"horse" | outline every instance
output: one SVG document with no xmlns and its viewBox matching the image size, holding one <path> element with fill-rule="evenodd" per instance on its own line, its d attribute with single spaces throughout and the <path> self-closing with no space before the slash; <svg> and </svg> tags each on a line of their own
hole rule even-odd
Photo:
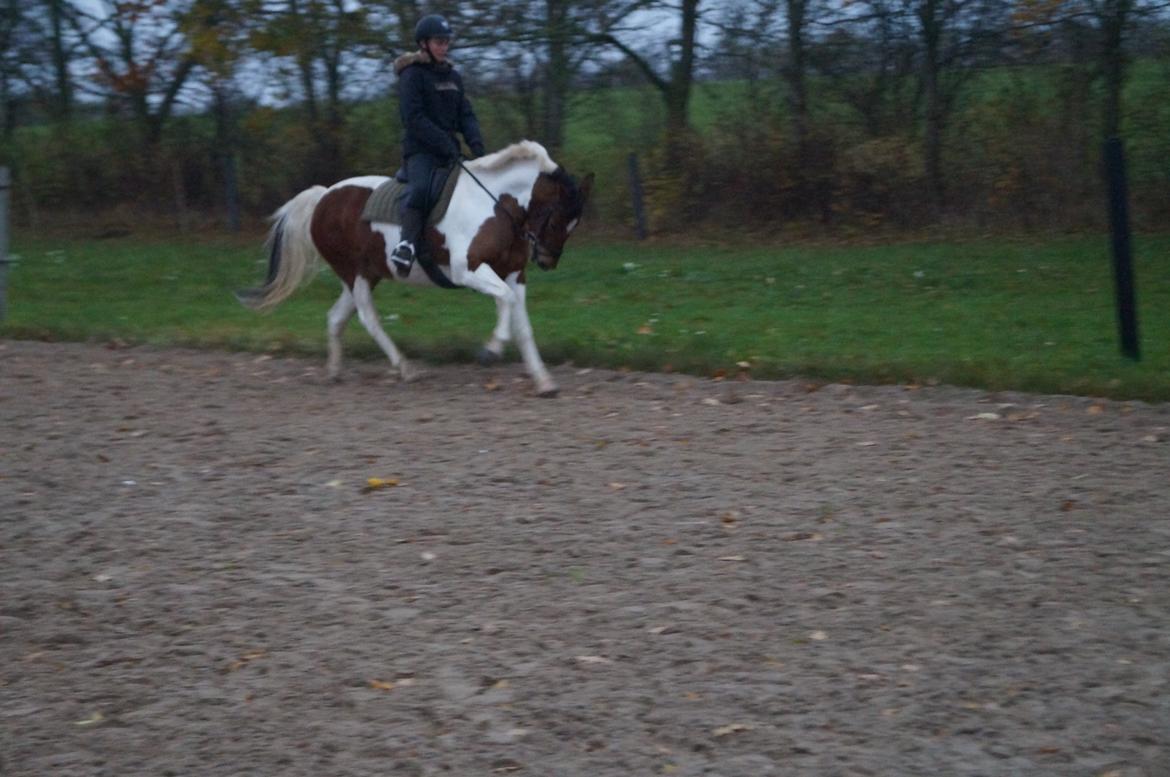
<svg viewBox="0 0 1170 777">
<path fill-rule="evenodd" d="M 421 373 L 409 363 L 382 328 L 372 301 L 372 290 L 383 279 L 419 286 L 465 287 L 493 297 L 497 307 L 497 321 L 491 335 L 479 350 L 480 362 L 498 362 L 508 341 L 514 339 L 539 397 L 556 396 L 558 388 L 539 356 L 526 307 L 526 268 L 530 261 L 544 271 L 557 267 L 568 238 L 579 223 L 595 176 L 590 172 L 580 182 L 556 163 L 540 143 L 524 140 L 480 158 L 463 162 L 445 216 L 423 231 L 432 265 L 428 273 L 421 256 L 405 278 L 394 273 L 388 259 L 399 238 L 399 224 L 361 219 L 371 194 L 390 178 L 374 175 L 347 178 L 327 187 L 316 185 L 297 194 L 274 213 L 266 245 L 269 255 L 268 277 L 261 287 L 236 293 L 241 303 L 263 312 L 273 308 L 313 278 L 318 261 L 323 258 L 342 282 L 342 293 L 327 315 L 328 378 L 339 380 L 343 361 L 341 335 L 354 313 L 405 382 L 413 380 Z"/>
</svg>

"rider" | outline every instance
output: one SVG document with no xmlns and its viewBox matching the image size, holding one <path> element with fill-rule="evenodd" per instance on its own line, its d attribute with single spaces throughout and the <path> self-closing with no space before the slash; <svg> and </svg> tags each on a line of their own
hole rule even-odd
<svg viewBox="0 0 1170 777">
<path fill-rule="evenodd" d="M 399 56 L 393 64 L 398 78 L 400 114 L 404 127 L 402 155 L 409 184 L 409 192 L 402 216 L 401 239 L 391 255 L 392 262 L 402 275 L 409 273 L 417 252 L 423 251 L 422 236 L 432 175 L 436 168 L 455 163 L 462 152 L 455 132 L 461 133 L 474 157 L 484 155 L 484 144 L 477 119 L 465 94 L 461 77 L 447 58 L 453 32 L 446 19 L 438 15 L 428 15 L 419 20 L 415 29 L 415 39 L 420 50 Z"/>
</svg>

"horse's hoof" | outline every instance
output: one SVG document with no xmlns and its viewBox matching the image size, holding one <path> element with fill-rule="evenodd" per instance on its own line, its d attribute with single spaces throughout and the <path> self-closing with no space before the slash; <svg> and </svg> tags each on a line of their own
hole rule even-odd
<svg viewBox="0 0 1170 777">
<path fill-rule="evenodd" d="M 412 383 L 420 379 L 425 375 L 425 371 L 417 368 L 404 362 L 399 369 L 399 376 L 401 381 L 405 383 Z"/>
<path fill-rule="evenodd" d="M 491 366 L 501 362 L 502 355 L 490 349 L 485 346 L 481 346 L 477 352 L 476 359 L 479 365 L 484 366 Z"/>
<path fill-rule="evenodd" d="M 559 387 L 554 384 L 550 383 L 537 388 L 537 396 L 541 398 L 555 398 L 559 393 Z"/>
<path fill-rule="evenodd" d="M 339 384 L 343 382 L 343 380 L 340 372 L 330 372 L 327 376 L 327 380 L 331 383 L 335 384 Z"/>
</svg>

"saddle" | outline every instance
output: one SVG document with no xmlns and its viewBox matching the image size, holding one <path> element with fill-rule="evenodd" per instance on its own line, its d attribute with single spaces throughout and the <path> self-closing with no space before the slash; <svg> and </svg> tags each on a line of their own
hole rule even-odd
<svg viewBox="0 0 1170 777">
<path fill-rule="evenodd" d="M 405 203 L 408 187 L 405 171 L 400 168 L 392 178 L 376 188 L 367 201 L 360 219 L 364 221 L 397 224 L 401 223 L 401 209 Z M 428 188 L 427 205 L 427 226 L 434 226 L 444 217 L 449 206 L 455 185 L 459 177 L 459 169 L 453 166 L 437 168 L 434 172 Z"/>
</svg>

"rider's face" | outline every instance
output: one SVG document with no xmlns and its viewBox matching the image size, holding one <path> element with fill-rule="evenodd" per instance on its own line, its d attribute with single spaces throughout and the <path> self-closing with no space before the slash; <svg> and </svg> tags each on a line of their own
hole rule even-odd
<svg viewBox="0 0 1170 777">
<path fill-rule="evenodd" d="M 424 45 L 432 57 L 437 62 L 444 62 L 447 57 L 451 42 L 450 38 L 431 38 L 424 41 Z"/>
</svg>

